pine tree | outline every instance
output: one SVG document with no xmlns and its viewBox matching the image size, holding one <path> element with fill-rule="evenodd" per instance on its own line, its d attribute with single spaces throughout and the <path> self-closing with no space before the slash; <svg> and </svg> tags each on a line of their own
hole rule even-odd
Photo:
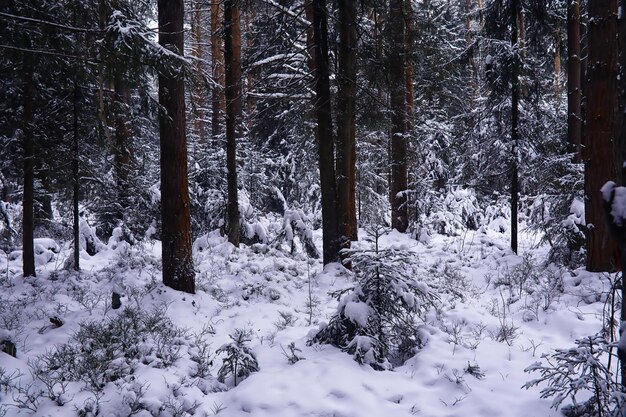
<svg viewBox="0 0 626 417">
<path fill-rule="evenodd" d="M 351 240 L 357 240 L 357 234 L 355 195 L 356 125 L 357 67 L 357 3 L 349 1 L 339 1 L 338 5 L 339 25 L 339 65 L 337 74 L 339 89 L 337 101 L 337 141 L 336 164 L 338 203 L 338 211 L 341 244 L 342 248 L 349 248 Z"/>
<path fill-rule="evenodd" d="M 404 2 L 400 0 L 389 0 L 389 20 L 387 24 L 389 52 L 389 81 L 391 88 L 390 96 L 391 124 L 391 145 L 390 149 L 391 179 L 390 196 L 391 204 L 392 226 L 400 232 L 405 232 L 408 227 L 407 191 L 408 187 L 407 164 L 406 106 L 406 82 L 405 19 Z"/>
<path fill-rule="evenodd" d="M 225 70 L 226 122 L 227 183 L 228 191 L 227 211 L 228 223 L 227 232 L 229 242 L 238 247 L 240 239 L 240 217 L 238 201 L 237 170 L 237 163 L 236 146 L 237 140 L 241 135 L 242 104 L 241 71 L 241 36 L 239 0 L 224 0 L 224 48 Z"/>
<path fill-rule="evenodd" d="M 583 157 L 585 164 L 585 217 L 587 225 L 587 270 L 596 272 L 613 270 L 611 249 L 607 244 L 609 236 L 606 222 L 604 218 L 600 189 L 607 181 L 617 179 L 622 170 L 617 168 L 619 151 L 614 147 L 617 135 L 615 130 L 618 104 L 617 93 L 617 72 L 618 56 L 617 33 L 617 3 L 612 0 L 595 0 L 588 3 L 589 20 L 588 27 L 588 56 L 585 136 Z"/>
<path fill-rule="evenodd" d="M 177 290 L 191 293 L 195 292 L 194 272 L 192 256 L 190 221 L 190 205 L 188 191 L 185 110 L 183 67 L 181 62 L 177 62 L 172 67 L 162 70 L 159 75 L 159 102 L 164 108 L 160 115 L 161 181 L 162 241 L 163 283 Z M 159 44 L 179 55 L 184 53 L 184 33 L 183 28 L 184 6 L 183 0 L 158 0 Z"/>
<path fill-rule="evenodd" d="M 569 142 L 576 154 L 575 160 L 580 162 L 581 148 L 582 122 L 582 111 L 581 107 L 582 99 L 581 68 L 580 9 L 580 0 L 568 1 L 567 30 L 568 44 L 568 76 L 567 80 L 568 92 L 568 138 Z"/>
<path fill-rule="evenodd" d="M 312 0 L 313 16 L 313 41 L 315 56 L 315 88 L 316 96 L 315 107 L 317 119 L 317 131 L 319 151 L 319 164 L 321 192 L 323 243 L 323 264 L 337 261 L 339 256 L 339 230 L 337 218 L 337 197 L 335 177 L 334 148 L 334 142 L 332 122 L 329 70 L 327 12 L 325 0 Z"/>
</svg>

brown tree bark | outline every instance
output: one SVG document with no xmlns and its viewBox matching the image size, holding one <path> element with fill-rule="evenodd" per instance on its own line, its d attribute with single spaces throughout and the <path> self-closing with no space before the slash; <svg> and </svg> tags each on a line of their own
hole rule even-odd
<svg viewBox="0 0 626 417">
<path fill-rule="evenodd" d="M 79 110 L 81 95 L 80 87 L 77 80 L 74 80 L 73 116 L 73 157 L 72 161 L 73 199 L 73 268 L 76 272 L 80 270 L 80 222 L 79 203 L 80 193 L 79 152 Z"/>
<path fill-rule="evenodd" d="M 195 276 L 192 257 L 190 215 L 190 205 L 188 189 L 185 110 L 184 77 L 181 63 L 176 63 L 176 68 L 161 71 L 159 75 L 159 103 L 164 109 L 160 115 L 160 140 L 162 239 L 163 283 L 174 289 L 190 293 L 195 293 Z M 173 50 L 180 55 L 184 55 L 184 5 L 183 0 L 158 0 L 159 43 L 164 47 Z"/>
<path fill-rule="evenodd" d="M 407 190 L 408 183 L 407 172 L 406 95 L 406 75 L 405 68 L 406 64 L 405 37 L 405 13 L 403 0 L 390 0 L 389 6 L 390 10 L 388 25 L 389 43 L 390 47 L 389 56 L 390 104 L 392 113 L 391 118 L 391 196 L 392 227 L 401 232 L 405 232 L 408 227 Z"/>
<path fill-rule="evenodd" d="M 337 143 L 336 160 L 338 216 L 339 220 L 340 242 L 342 249 L 349 249 L 351 240 L 356 240 L 358 232 L 356 221 L 355 192 L 355 173 L 356 145 L 355 140 L 356 102 L 357 52 L 357 3 L 349 0 L 342 0 L 338 2 L 339 26 L 339 34 L 340 40 L 338 50 L 338 84 L 339 88 L 337 102 Z"/>
<path fill-rule="evenodd" d="M 414 66 L 413 59 L 411 55 L 414 48 L 414 34 L 415 30 L 414 23 L 414 15 L 412 3 L 413 0 L 405 0 L 404 5 L 406 14 L 405 37 L 405 50 L 407 53 L 405 73 L 406 91 L 406 131 L 409 135 L 413 135 L 414 129 L 415 104 L 414 83 Z M 416 165 L 420 162 L 411 157 L 411 169 L 414 173 L 417 169 Z M 414 148 L 410 143 L 407 146 L 407 152 L 412 155 L 415 155 Z M 409 220 L 408 207 L 410 204 L 409 197 L 407 194 L 407 225 Z M 415 221 L 417 221 L 417 214 L 414 210 L 415 216 Z"/>
<path fill-rule="evenodd" d="M 241 134 L 242 99 L 241 78 L 241 41 L 240 18 L 239 0 L 224 0 L 224 43 L 226 114 L 226 145 L 228 198 L 227 207 L 228 225 L 227 229 L 228 239 L 233 245 L 238 246 L 240 239 L 240 219 L 238 201 L 237 176 L 236 143 Z"/>
<path fill-rule="evenodd" d="M 519 82 L 520 56 L 523 45 L 518 39 L 518 24 L 523 21 L 520 17 L 520 5 L 519 0 L 512 0 L 511 9 L 511 46 L 515 53 L 512 66 L 511 75 L 511 100 L 512 104 L 511 113 L 511 141 L 512 143 L 511 168 L 511 248 L 516 254 L 518 251 L 518 201 L 519 195 L 518 162 L 518 148 L 519 134 L 518 130 L 519 112 L 519 101 L 520 89 Z"/>
<path fill-rule="evenodd" d="M 567 81 L 568 95 L 568 140 L 575 154 L 574 162 L 580 163 L 582 136 L 582 111 L 581 107 L 582 99 L 581 70 L 581 49 L 580 26 L 580 0 L 569 1 L 568 10 L 567 35 L 568 41 L 568 77 Z"/>
<path fill-rule="evenodd" d="M 312 0 L 313 18 L 313 39 L 315 63 L 315 89 L 316 95 L 315 108 L 317 119 L 317 133 L 318 139 L 322 213 L 323 243 L 323 261 L 324 265 L 338 260 L 340 247 L 339 236 L 339 226 L 337 216 L 337 197 L 335 177 L 334 149 L 329 72 L 327 9 L 325 0 Z"/>
<path fill-rule="evenodd" d="M 555 92 L 557 104 L 557 110 L 560 109 L 561 104 L 562 100 L 561 85 L 561 30 L 558 26 L 555 32 L 555 51 L 554 64 L 555 82 L 554 80 L 555 88 Z"/>
<path fill-rule="evenodd" d="M 619 108 L 617 124 L 617 135 L 619 152 L 618 169 L 621 167 L 621 174 L 617 183 L 622 185 L 626 185 L 626 166 L 623 165 L 626 160 L 626 12 L 625 14 L 626 1 L 619 0 L 620 7 L 622 11 L 621 16 L 618 22 L 618 36 L 619 58 L 619 78 L 618 82 L 619 96 Z"/>
<path fill-rule="evenodd" d="M 115 132 L 115 141 L 113 149 L 115 178 L 116 182 L 118 203 L 118 209 L 116 216 L 119 220 L 123 220 L 125 216 L 125 211 L 129 207 L 130 203 L 129 177 L 131 172 L 132 158 L 132 131 L 129 118 L 129 111 L 131 103 L 131 90 L 121 74 L 117 73 L 114 82 L 115 114 L 114 118 Z"/>
<path fill-rule="evenodd" d="M 211 34 L 210 38 L 211 46 L 211 52 L 212 78 L 219 86 L 214 85 L 211 94 L 211 107 L 212 111 L 211 120 L 211 134 L 214 145 L 218 145 L 218 139 L 221 132 L 221 116 L 223 112 L 223 91 L 220 87 L 224 85 L 223 59 L 221 49 L 222 41 L 220 34 L 221 29 L 220 14 L 220 2 L 216 0 L 211 2 L 211 13 L 210 20 Z"/>
<path fill-rule="evenodd" d="M 23 232 L 22 236 L 23 258 L 23 277 L 36 276 L 34 253 L 34 161 L 35 157 L 34 153 L 33 134 L 34 106 L 35 84 L 33 77 L 33 58 L 27 51 L 24 55 L 23 68 L 23 84 L 23 113 L 22 117 L 23 125 L 23 159 L 24 179 L 23 202 L 23 215 L 22 222 Z"/>
<path fill-rule="evenodd" d="M 194 83 L 194 90 L 192 98 L 193 112 L 194 117 L 193 124 L 194 135 L 197 141 L 201 143 L 205 143 L 204 124 L 206 100 L 205 85 L 202 60 L 204 51 L 202 47 L 203 41 L 202 2 L 198 0 L 194 0 L 193 5 L 194 9 L 192 19 L 192 30 L 194 45 L 192 49 L 195 60 L 194 63 L 195 76 Z"/>
<path fill-rule="evenodd" d="M 616 123 L 618 103 L 617 88 L 618 47 L 617 42 L 617 2 L 613 0 L 595 0 L 588 3 L 589 22 L 588 27 L 587 108 L 583 156 L 585 164 L 585 216 L 587 224 L 587 270 L 595 272 L 604 272 L 613 270 L 611 249 L 609 243 L 609 233 L 603 210 L 600 189 L 609 180 L 616 180 L 621 170 L 616 169 L 619 151 L 615 148 L 616 138 Z"/>
</svg>

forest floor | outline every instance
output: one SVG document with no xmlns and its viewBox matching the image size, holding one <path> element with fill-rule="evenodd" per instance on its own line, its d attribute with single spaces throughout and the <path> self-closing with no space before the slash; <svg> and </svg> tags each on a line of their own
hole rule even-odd
<svg viewBox="0 0 626 417">
<path fill-rule="evenodd" d="M 604 303 L 612 276 L 545 266 L 547 247 L 537 246 L 538 236 L 521 234 L 520 257 L 510 252 L 507 235 L 485 228 L 452 237 L 436 235 L 422 243 L 394 231 L 382 237 L 381 245 L 416 252 L 418 259 L 418 279 L 441 289 L 439 304 L 426 315 L 420 329 L 425 345 L 407 362 L 391 371 L 379 371 L 357 364 L 350 355 L 330 345 L 307 345 L 307 340 L 337 309 L 337 300 L 328 293 L 350 286 L 355 277 L 335 263 L 322 270 L 321 260 L 309 260 L 303 253 L 258 244 L 237 249 L 215 234 L 195 241 L 194 254 L 197 271 L 197 292 L 194 296 L 174 291 L 160 284 L 160 242 L 144 243 L 131 247 L 123 243 L 111 244 L 92 257 L 83 252 L 80 274 L 63 270 L 62 266 L 69 253 L 69 247 L 56 248 L 51 240 L 38 240 L 38 277 L 22 279 L 20 255 L 11 254 L 12 261 L 0 260 L 0 339 L 10 339 L 16 344 L 17 358 L 0 352 L 0 416 L 127 416 L 174 415 L 281 417 L 330 416 L 340 417 L 465 416 L 545 417 L 562 415 L 551 407 L 552 399 L 540 399 L 541 386 L 525 389 L 521 386 L 535 377 L 523 370 L 555 348 L 569 348 L 577 338 L 597 333 L 601 328 Z M 232 378 L 222 383 L 216 380 L 225 354 L 216 352 L 237 328 L 249 334 L 248 345 L 258 360 L 259 370 L 235 386 Z M 111 310 L 110 300 L 113 289 L 123 294 L 121 310 Z M 372 244 L 363 238 L 354 247 L 366 248 Z M 317 244 L 321 246 L 321 235 L 314 235 Z M 132 318 L 125 322 L 119 318 L 125 314 Z"/>
</svg>

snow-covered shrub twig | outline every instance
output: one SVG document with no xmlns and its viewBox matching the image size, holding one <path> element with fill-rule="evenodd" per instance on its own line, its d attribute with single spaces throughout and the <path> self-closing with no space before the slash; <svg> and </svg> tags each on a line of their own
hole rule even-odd
<svg viewBox="0 0 626 417">
<path fill-rule="evenodd" d="M 622 387 L 614 381 L 612 372 L 602 361 L 609 350 L 609 345 L 602 334 L 597 334 L 579 339 L 575 341 L 576 346 L 568 349 L 557 349 L 554 353 L 542 355 L 544 362 L 536 362 L 525 369 L 525 373 L 538 372 L 540 377 L 526 383 L 523 387 L 527 389 L 544 383 L 548 385 L 541 390 L 541 398 L 553 398 L 552 407 L 558 409 L 565 400 L 569 398 L 573 404 L 563 407 L 564 414 L 568 416 L 598 416 L 623 415 L 626 398 L 622 391 Z M 588 397 L 580 403 L 580 396 Z"/>
</svg>

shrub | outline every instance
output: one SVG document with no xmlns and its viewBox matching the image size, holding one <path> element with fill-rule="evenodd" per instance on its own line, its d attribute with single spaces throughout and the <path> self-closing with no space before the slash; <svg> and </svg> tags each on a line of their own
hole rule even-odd
<svg viewBox="0 0 626 417">
<path fill-rule="evenodd" d="M 374 239 L 375 249 L 366 251 L 352 250 L 348 252 L 358 281 L 353 288 L 342 291 L 337 295 L 342 297 L 336 313 L 331 319 L 328 325 L 322 328 L 310 342 L 327 343 L 336 346 L 353 355 L 354 359 L 361 364 L 367 364 L 378 370 L 388 369 L 392 367 L 392 362 L 400 363 L 413 354 L 420 341 L 417 329 L 416 316 L 423 312 L 433 301 L 436 297 L 425 284 L 415 280 L 410 273 L 416 260 L 411 252 L 393 249 L 380 250 L 378 245 L 382 230 L 378 228 L 369 231 L 370 236 Z"/>
<path fill-rule="evenodd" d="M 234 386 L 237 386 L 239 382 L 246 378 L 253 372 L 257 372 L 259 368 L 256 357 L 247 344 L 251 339 L 251 335 L 250 331 L 238 329 L 234 333 L 230 335 L 232 342 L 225 344 L 218 349 L 216 353 L 225 355 L 222 365 L 218 372 L 218 380 L 224 383 L 228 377 L 232 377 Z"/>
</svg>

